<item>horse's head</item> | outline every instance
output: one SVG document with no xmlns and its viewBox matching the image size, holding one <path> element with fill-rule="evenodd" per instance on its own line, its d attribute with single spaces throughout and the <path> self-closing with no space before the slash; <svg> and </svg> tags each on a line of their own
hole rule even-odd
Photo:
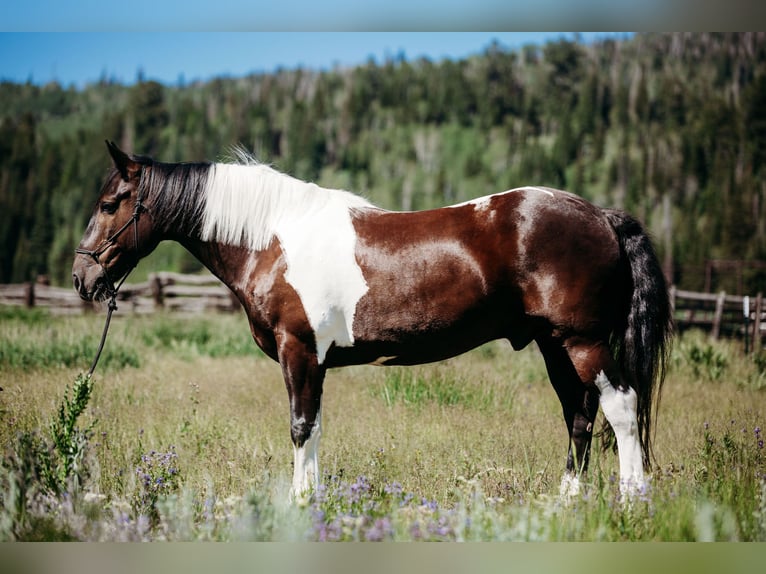
<svg viewBox="0 0 766 574">
<path fill-rule="evenodd" d="M 106 179 L 86 230 L 75 255 L 73 266 L 73 276 L 74 288 L 84 300 L 104 300 L 116 292 L 115 283 L 128 274 L 143 256 L 151 252 L 158 242 L 147 207 L 145 195 L 152 169 L 152 159 L 127 155 L 111 142 L 106 142 L 115 167 Z"/>
</svg>

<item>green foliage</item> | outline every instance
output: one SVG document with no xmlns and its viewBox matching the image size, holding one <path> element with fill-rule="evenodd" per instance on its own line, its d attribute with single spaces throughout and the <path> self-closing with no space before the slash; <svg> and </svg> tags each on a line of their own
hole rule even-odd
<svg viewBox="0 0 766 574">
<path fill-rule="evenodd" d="M 213 357 L 264 356 L 254 343 L 247 327 L 238 323 L 239 317 L 228 317 L 218 321 L 194 317 L 175 317 L 169 314 L 159 314 L 151 318 L 129 317 L 122 319 L 125 330 L 121 336 L 116 334 L 120 327 L 113 324 L 99 363 L 99 368 L 107 371 L 141 367 L 144 356 L 157 350 L 174 352 L 189 358 L 201 356 Z M 29 309 L 0 306 L 0 367 L 20 371 L 40 368 L 83 367 L 92 361 L 98 345 L 100 335 L 93 316 L 65 318 L 63 323 L 43 309 Z M 231 328 L 231 323 L 237 323 L 237 328 Z M 22 337 L 18 336 L 21 331 L 26 334 Z M 132 330 L 140 331 L 136 335 Z"/>
<path fill-rule="evenodd" d="M 719 380 L 726 370 L 728 364 L 728 360 L 723 352 L 709 343 L 701 342 L 697 340 L 690 340 L 684 339 L 679 346 L 680 353 L 683 361 L 691 367 L 695 377 L 714 381 Z"/>
<path fill-rule="evenodd" d="M 181 479 L 181 475 L 178 465 L 178 457 L 174 446 L 170 446 L 165 453 L 152 450 L 146 454 L 142 454 L 135 468 L 137 487 L 132 497 L 131 504 L 135 516 L 145 516 L 149 518 L 152 524 L 156 525 L 159 520 L 158 502 L 178 492 Z"/>
<path fill-rule="evenodd" d="M 729 539 L 756 539 L 766 533 L 766 516 L 762 513 L 766 505 L 766 500 L 761 498 L 759 513 L 754 513 L 743 500 L 758 500 L 766 491 L 766 456 L 761 426 L 748 427 L 733 419 L 722 429 L 715 430 L 705 421 L 703 439 L 694 476 L 702 486 L 704 497 L 708 500 L 716 500 L 721 505 L 732 510 L 730 516 L 714 514 L 708 518 L 709 524 L 705 526 L 706 536 L 712 540 Z"/>
<path fill-rule="evenodd" d="M 374 395 L 384 400 L 389 407 L 399 403 L 416 409 L 433 403 L 439 406 L 462 406 L 468 408 L 486 409 L 492 407 L 504 406 L 510 409 L 511 403 L 511 396 L 497 396 L 493 389 L 473 384 L 447 371 L 441 373 L 435 377 L 428 377 L 415 368 L 391 368 L 382 384 L 371 389 Z"/>
<path fill-rule="evenodd" d="M 169 314 L 156 317 L 149 327 L 141 331 L 141 340 L 147 348 L 160 349 L 177 353 L 189 357 L 198 356 L 221 357 L 244 356 L 264 356 L 255 344 L 248 330 L 244 329 L 224 329 L 220 324 L 204 319 L 193 320 L 173 317 Z"/>
<path fill-rule="evenodd" d="M 65 389 L 64 396 L 54 417 L 50 424 L 50 435 L 53 442 L 55 457 L 55 474 L 51 486 L 56 486 L 55 491 L 60 493 L 71 479 L 76 481 L 74 488 L 78 488 L 83 481 L 83 475 L 87 469 L 84 460 L 86 447 L 96 423 L 95 419 L 88 427 L 82 429 L 77 426 L 78 421 L 88 405 L 93 389 L 93 382 L 90 376 L 80 374 L 75 381 L 71 390 L 71 398 L 69 386 Z"/>
<path fill-rule="evenodd" d="M 47 514 L 48 506 L 60 499 L 72 500 L 80 495 L 84 484 L 90 477 L 92 469 L 88 457 L 88 449 L 95 421 L 85 428 L 78 427 L 78 423 L 88 404 L 94 386 L 89 376 L 80 374 L 76 379 L 71 389 L 67 385 L 63 398 L 49 424 L 47 436 L 34 431 L 21 431 L 6 451 L 0 469 L 0 500 L 5 510 L 0 517 L 0 539 L 45 540 L 63 540 L 72 539 L 67 529 L 59 529 L 54 521 L 39 513 L 42 511 Z"/>
<path fill-rule="evenodd" d="M 220 159 L 232 145 L 242 144 L 263 161 L 318 184 L 346 187 L 389 209 L 417 209 L 434 207 L 525 184 L 561 186 L 605 206 L 622 207 L 638 216 L 664 242 L 659 251 L 674 256 L 674 282 L 683 288 L 700 290 L 705 279 L 697 270 L 707 258 L 766 259 L 764 180 L 766 176 L 764 113 L 766 62 L 763 33 L 706 34 L 639 34 L 624 40 L 608 39 L 587 46 L 567 39 L 511 52 L 495 42 L 478 55 L 455 61 L 409 60 L 400 55 L 350 69 L 315 71 L 301 69 L 169 86 L 139 78 L 135 85 L 125 86 L 105 81 L 80 89 L 0 82 L 0 284 L 33 279 L 38 274 L 48 274 L 55 283 L 68 284 L 70 254 L 81 236 L 109 160 L 102 143 L 106 135 L 137 153 L 152 154 L 165 161 Z M 199 265 L 177 248 L 147 263 L 152 269 L 193 270 Z M 747 293 L 766 290 L 763 274 L 744 278 Z M 671 229 L 664 229 L 663 198 L 670 198 Z"/>
<path fill-rule="evenodd" d="M 63 367 L 81 367 L 91 362 L 98 346 L 99 338 L 94 332 L 75 334 L 65 326 L 61 328 L 47 311 L 40 309 L 25 309 L 0 306 L 0 368 L 16 370 L 26 370 L 38 368 Z M 128 367 L 138 367 L 140 363 L 139 353 L 134 346 L 127 344 L 106 345 L 99 364 L 103 369 L 120 369 Z M 21 330 L 27 331 L 24 337 L 18 337 Z"/>
<path fill-rule="evenodd" d="M 21 323 L 28 325 L 39 325 L 47 322 L 50 318 L 50 314 L 47 309 L 38 307 L 32 308 L 17 306 L 0 306 L 0 322 L 8 324 L 12 322 Z"/>
<path fill-rule="evenodd" d="M 766 386 L 766 351 L 762 350 L 753 352 L 753 362 L 756 368 L 757 372 L 757 377 L 762 385 Z"/>
<path fill-rule="evenodd" d="M 87 337 L 74 340 L 53 339 L 40 346 L 34 343 L 24 342 L 5 341 L 0 353 L 0 364 L 5 368 L 19 369 L 23 370 L 32 368 L 57 366 L 74 367 L 82 365 L 92 360 L 99 340 L 95 337 Z M 141 364 L 138 355 L 133 349 L 111 348 L 103 352 L 99 365 L 105 369 L 114 368 L 137 367 Z"/>
</svg>

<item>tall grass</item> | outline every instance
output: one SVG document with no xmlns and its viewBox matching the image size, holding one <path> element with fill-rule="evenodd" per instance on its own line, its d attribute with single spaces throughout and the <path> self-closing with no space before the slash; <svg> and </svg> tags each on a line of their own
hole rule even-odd
<svg viewBox="0 0 766 574">
<path fill-rule="evenodd" d="M 85 339 L 94 352 L 101 317 L 54 317 L 35 312 L 1 310 L 0 344 L 14 344 L 21 355 L 0 369 L 0 438 L 4 454 L 0 478 L 0 537 L 7 540 L 479 540 L 766 540 L 766 460 L 763 449 L 764 421 L 763 360 L 745 357 L 736 343 L 712 342 L 697 334 L 686 335 L 675 347 L 658 421 L 656 444 L 657 463 L 648 490 L 627 502 L 619 499 L 617 456 L 595 447 L 582 495 L 570 500 L 559 499 L 558 488 L 565 460 L 567 438 L 560 407 L 535 348 L 516 353 L 500 341 L 447 362 L 412 368 L 355 367 L 331 371 L 324 386 L 321 460 L 324 473 L 321 488 L 306 507 L 290 503 L 287 493 L 292 470 L 286 395 L 278 366 L 255 351 L 244 316 L 115 316 L 105 353 L 130 353 L 138 362 L 111 361 L 85 387 L 77 375 L 92 359 L 91 353 L 70 362 L 56 358 L 55 347 Z M 58 488 L 46 487 L 45 465 L 56 471 Z M 58 465 L 69 451 L 77 464 Z"/>
<path fill-rule="evenodd" d="M 85 365 L 92 360 L 99 341 L 100 334 L 94 329 L 84 330 L 82 318 L 53 318 L 45 310 L 8 307 L 0 307 L 0 367 L 4 370 L 26 370 L 60 366 L 74 368 Z M 112 345 L 106 348 L 101 359 L 102 368 L 140 367 L 139 355 L 135 345 L 126 342 L 118 346 Z"/>
<path fill-rule="evenodd" d="M 441 406 L 460 406 L 482 410 L 501 406 L 511 409 L 512 392 L 502 387 L 496 388 L 468 378 L 449 369 L 440 370 L 415 368 L 394 367 L 389 369 L 382 383 L 371 388 L 372 395 L 383 400 L 389 408 L 398 403 L 417 408 L 433 404 Z"/>
</svg>

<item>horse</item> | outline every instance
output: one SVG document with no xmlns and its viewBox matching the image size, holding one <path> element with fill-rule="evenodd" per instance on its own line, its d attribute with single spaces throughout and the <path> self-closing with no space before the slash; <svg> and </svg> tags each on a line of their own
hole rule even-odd
<svg viewBox="0 0 766 574">
<path fill-rule="evenodd" d="M 577 493 L 588 464 L 598 407 L 604 412 L 603 430 L 618 450 L 620 493 L 643 488 L 653 459 L 652 437 L 672 332 L 671 308 L 665 278 L 650 239 L 638 221 L 622 211 L 600 208 L 575 195 L 549 187 L 525 186 L 432 210 L 397 212 L 379 208 L 358 195 L 305 182 L 257 162 L 244 152 L 229 162 L 164 163 L 145 156 L 129 154 L 107 141 L 112 163 L 73 262 L 73 286 L 84 301 L 103 300 L 116 294 L 116 284 L 163 240 L 177 241 L 232 290 L 244 308 L 255 343 L 281 367 L 288 397 L 294 461 L 291 494 L 304 499 L 318 488 L 323 383 L 328 369 L 352 365 L 414 365 L 450 358 L 493 340 L 505 339 L 518 351 L 534 341 L 541 351 L 551 383 L 560 401 L 569 439 L 560 492 Z"/>
</svg>

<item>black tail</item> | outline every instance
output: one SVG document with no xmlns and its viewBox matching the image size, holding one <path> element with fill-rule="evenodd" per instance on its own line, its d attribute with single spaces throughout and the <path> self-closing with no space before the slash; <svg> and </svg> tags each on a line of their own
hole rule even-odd
<svg viewBox="0 0 766 574">
<path fill-rule="evenodd" d="M 622 254 L 629 266 L 632 291 L 623 328 L 613 333 L 612 346 L 614 356 L 624 378 L 637 393 L 637 411 L 639 434 L 645 467 L 649 468 L 653 456 L 651 444 L 652 432 L 652 416 L 658 405 L 665 374 L 673 326 L 672 314 L 667 285 L 660 263 L 649 238 L 639 222 L 625 213 L 615 210 L 603 210 L 617 234 Z"/>
</svg>

